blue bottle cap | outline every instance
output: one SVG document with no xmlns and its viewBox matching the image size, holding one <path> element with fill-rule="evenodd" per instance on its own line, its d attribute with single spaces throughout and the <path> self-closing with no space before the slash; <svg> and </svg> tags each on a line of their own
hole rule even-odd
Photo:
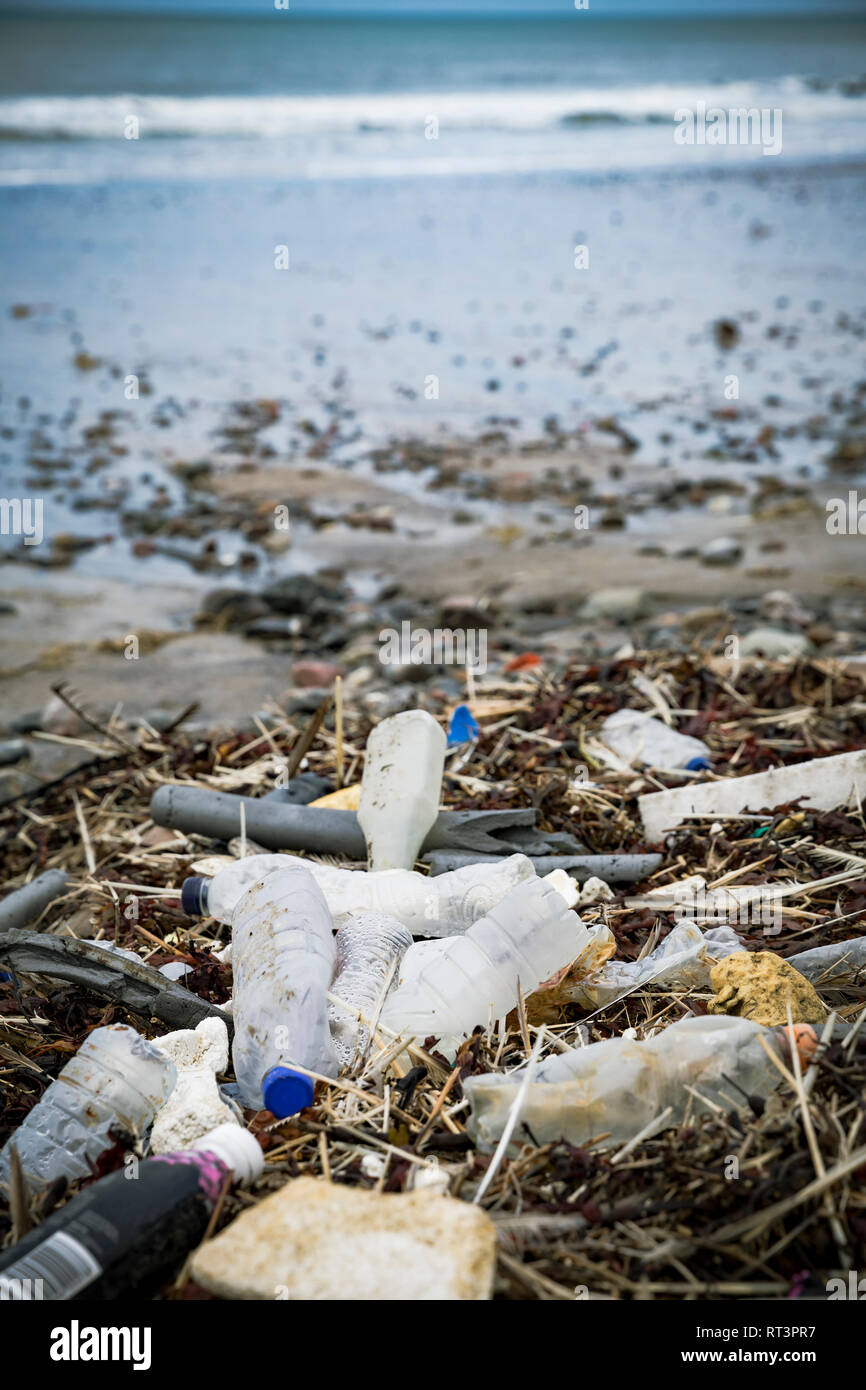
<svg viewBox="0 0 866 1390">
<path fill-rule="evenodd" d="M 279 1064 L 268 1071 L 262 1081 L 262 1089 L 265 1106 L 276 1118 L 286 1118 L 313 1104 L 314 1096 L 314 1083 L 312 1077 Z"/>
<path fill-rule="evenodd" d="M 181 894 L 181 903 L 182 909 L 187 915 L 202 916 L 207 913 L 207 903 L 209 879 L 201 876 L 194 876 L 186 879 L 182 885 Z"/>
<path fill-rule="evenodd" d="M 466 704 L 460 704 L 454 711 L 449 726 L 447 740 L 447 746 L 453 746 L 476 739 L 480 736 L 480 727 Z"/>
<path fill-rule="evenodd" d="M 686 770 L 695 771 L 711 769 L 712 764 L 705 756 L 699 756 L 690 760 L 686 765 Z"/>
</svg>

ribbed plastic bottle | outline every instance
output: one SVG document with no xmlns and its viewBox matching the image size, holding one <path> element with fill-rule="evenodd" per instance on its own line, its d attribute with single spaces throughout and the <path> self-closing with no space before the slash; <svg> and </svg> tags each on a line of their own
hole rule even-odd
<svg viewBox="0 0 866 1390">
<path fill-rule="evenodd" d="M 142 1296 L 165 1280 L 202 1238 L 228 1175 L 236 1182 L 250 1182 L 263 1172 L 263 1154 L 253 1135 L 236 1125 L 229 1124 L 214 1129 L 186 1150 L 158 1156 L 140 1163 L 134 1182 L 126 1170 L 115 1171 L 78 1194 L 15 1245 L 0 1253 L 0 1299 L 62 1301 L 74 1299 L 115 1300 L 135 1292 Z"/>
<path fill-rule="evenodd" d="M 709 1113 L 691 1093 L 695 1091 L 714 1104 L 743 1103 L 738 1087 L 748 1094 L 769 1095 L 780 1075 L 761 1045 L 762 1036 L 782 1055 L 784 1029 L 769 1029 L 743 1018 L 702 1016 L 679 1021 L 646 1041 L 617 1037 L 546 1059 L 538 1067 L 526 1095 L 520 1118 L 540 1145 L 562 1139 L 578 1147 L 603 1134 L 607 1145 L 625 1144 L 671 1106 L 665 1125 L 674 1126 L 682 1120 L 691 1099 L 695 1114 Z M 505 1074 L 489 1074 L 465 1079 L 464 1091 L 472 1106 L 466 1129 L 482 1151 L 493 1149 L 501 1136 L 522 1082 L 522 1071 Z"/>
<path fill-rule="evenodd" d="M 330 912 L 314 877 L 299 863 L 273 872 L 246 892 L 233 911 L 233 1062 L 242 1100 L 247 1107 L 268 1109 L 276 1116 L 288 1116 L 313 1103 L 314 1081 L 295 1065 L 332 1077 L 338 1074 L 337 1054 L 329 1032 L 327 997 L 335 967 L 335 949 Z"/>
<path fill-rule="evenodd" d="M 408 870 L 388 870 L 376 873 L 335 867 L 280 854 L 253 855 L 226 866 L 210 880 L 200 877 L 188 878 L 182 886 L 182 907 L 192 915 L 210 915 L 223 922 L 231 922 L 233 911 L 246 889 L 276 870 L 301 866 L 311 873 L 324 895 L 336 926 L 349 915 L 362 912 L 379 912 L 396 918 L 416 936 L 444 936 L 458 933 L 486 914 L 517 884 L 536 877 L 531 860 L 521 853 L 469 866 L 433 877 Z"/>
<path fill-rule="evenodd" d="M 711 767 L 711 751 L 701 740 L 678 732 L 647 713 L 630 709 L 622 709 L 608 716 L 598 734 L 603 743 L 627 762 L 663 770 L 703 770 Z"/>
<path fill-rule="evenodd" d="M 90 1175 L 100 1155 L 113 1146 L 116 1134 L 143 1135 L 175 1087 L 176 1069 L 168 1057 L 129 1026 L 112 1025 L 93 1030 L 14 1133 L 0 1155 L 0 1185 L 9 1183 L 10 1145 L 17 1149 L 28 1186 L 37 1189 L 64 1175 L 70 1182 Z"/>
<path fill-rule="evenodd" d="M 477 1024 L 486 1025 L 491 1012 L 495 1020 L 505 1016 L 518 1002 L 518 981 L 524 997 L 536 989 L 540 983 L 576 958 L 591 941 L 591 935 L 561 893 L 549 882 L 537 878 L 517 885 L 484 917 L 474 923 L 463 935 L 414 944 L 404 957 L 397 986 L 387 997 L 381 1017 L 388 1028 L 424 1038 L 432 1034 L 441 1040 L 467 1037 Z"/>
<path fill-rule="evenodd" d="M 368 737 L 357 818 L 366 838 L 370 869 L 412 869 L 425 838 L 438 816 L 447 739 L 444 731 L 430 714 L 422 710 L 410 710 L 386 718 L 376 725 Z"/>
<path fill-rule="evenodd" d="M 369 1038 L 369 1027 L 357 1017 L 356 1010 L 369 1020 L 380 1001 L 393 965 L 397 966 L 412 943 L 411 933 L 396 919 L 381 913 L 363 913 L 351 916 L 342 924 L 336 935 L 337 973 L 331 989 L 332 999 L 329 1006 L 331 1032 L 342 1068 L 348 1067 L 365 1052 Z M 348 1006 L 348 1010 L 333 1002 L 333 996 Z M 391 985 L 396 981 L 396 969 L 391 977 Z"/>
</svg>

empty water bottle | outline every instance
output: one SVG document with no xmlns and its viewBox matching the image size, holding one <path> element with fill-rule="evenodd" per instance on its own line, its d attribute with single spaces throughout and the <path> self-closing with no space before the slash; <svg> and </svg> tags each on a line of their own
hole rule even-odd
<svg viewBox="0 0 866 1390">
<path fill-rule="evenodd" d="M 183 882 L 182 906 L 191 915 L 208 915 L 228 924 L 238 902 L 248 888 L 277 870 L 300 866 L 310 873 L 321 888 L 336 926 L 349 915 L 361 912 L 380 912 L 396 918 L 416 936 L 445 936 L 460 932 L 491 910 L 516 884 L 536 877 L 532 862 L 522 853 L 468 866 L 432 877 L 406 869 L 371 872 L 335 867 L 280 854 L 254 855 L 227 865 L 210 880 L 196 876 Z"/>
<path fill-rule="evenodd" d="M 301 863 L 274 872 L 246 892 L 238 903 L 232 917 L 234 986 L 232 1010 L 235 1028 L 232 1052 L 235 1074 L 245 1106 L 268 1109 L 277 1116 L 288 1116 L 313 1103 L 314 1081 L 299 1067 L 332 1077 L 338 1073 L 338 1059 L 329 1031 L 327 996 L 336 963 L 331 915 L 315 879 Z"/>
<path fill-rule="evenodd" d="M 630 709 L 621 709 L 607 717 L 598 735 L 604 744 L 627 763 L 634 763 L 662 770 L 701 770 L 711 767 L 711 752 L 701 740 L 678 732 L 647 713 Z"/>
<path fill-rule="evenodd" d="M 422 710 L 409 710 L 380 721 L 368 736 L 357 817 L 365 836 L 371 869 L 412 869 L 426 835 L 438 817 L 446 744 L 446 734 L 430 714 Z"/>
<path fill-rule="evenodd" d="M 0 1155 L 0 1184 L 9 1183 L 10 1145 L 16 1147 L 28 1185 L 34 1188 L 47 1185 L 60 1176 L 73 1181 L 90 1175 L 99 1157 L 125 1134 L 136 1140 L 144 1134 L 176 1084 L 176 1069 L 168 1057 L 129 1026 L 114 1025 L 93 1030 L 32 1109 Z"/>
<path fill-rule="evenodd" d="M 78 1298 L 109 1300 L 150 1292 L 172 1272 L 190 1249 L 199 1244 L 229 1176 L 237 1183 L 253 1181 L 263 1170 L 263 1155 L 257 1140 L 239 1125 L 227 1124 L 216 1128 L 183 1151 L 161 1155 L 141 1163 L 132 1182 L 130 1170 L 116 1171 L 87 1187 L 10 1249 L 0 1252 L 0 1299 L 62 1301 Z"/>
<path fill-rule="evenodd" d="M 331 1030 L 341 1065 L 346 1068 L 359 1056 L 363 1056 L 369 1039 L 369 1027 L 358 1015 L 369 1020 L 396 977 L 396 967 L 412 943 L 412 935 L 398 920 L 381 913 L 364 913 L 351 916 L 342 924 L 336 935 L 337 973 L 330 993 L 342 1003 L 330 1002 Z"/>
<path fill-rule="evenodd" d="M 563 1140 L 580 1147 L 603 1135 L 605 1144 L 622 1145 L 657 1120 L 660 1128 L 678 1125 L 690 1104 L 698 1116 L 714 1106 L 743 1103 L 743 1092 L 766 1097 L 778 1082 L 780 1074 L 762 1046 L 762 1038 L 783 1055 L 784 1029 L 769 1030 L 746 1019 L 704 1016 L 678 1021 L 645 1042 L 619 1036 L 548 1058 L 540 1064 L 525 1094 L 520 1121 L 538 1144 Z M 523 1080 L 521 1071 L 488 1075 L 466 1078 L 463 1089 L 472 1106 L 466 1129 L 481 1150 L 493 1149 L 503 1133 Z M 517 1130 L 518 1141 L 525 1142 L 525 1131 Z M 703 1106 L 696 1092 L 710 1104 Z"/>
<path fill-rule="evenodd" d="M 454 1039 L 468 1036 L 475 1025 L 504 1017 L 518 1003 L 518 983 L 524 997 L 563 966 L 574 960 L 590 944 L 591 936 L 561 893 L 550 883 L 538 878 L 519 884 L 484 917 L 474 923 L 463 935 L 414 944 L 404 957 L 397 986 L 386 999 L 381 1021 L 394 1031 L 410 1032 L 419 1037 L 436 1036 L 450 1047 Z"/>
</svg>

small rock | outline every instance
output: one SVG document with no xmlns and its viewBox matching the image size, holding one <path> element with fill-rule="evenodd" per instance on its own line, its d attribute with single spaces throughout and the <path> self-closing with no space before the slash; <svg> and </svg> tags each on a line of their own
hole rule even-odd
<svg viewBox="0 0 866 1390">
<path fill-rule="evenodd" d="M 742 558 L 744 552 L 742 544 L 734 538 L 726 537 L 719 537 L 701 547 L 699 557 L 702 564 L 709 566 L 731 566 L 737 564 Z"/>
<path fill-rule="evenodd" d="M 624 586 L 606 588 L 595 591 L 586 599 L 580 610 L 580 617 L 584 619 L 594 619 L 603 618 L 618 621 L 633 621 L 645 614 L 649 607 L 648 595 L 641 589 L 636 587 Z"/>
<path fill-rule="evenodd" d="M 491 1298 L 496 1245 L 495 1227 L 487 1214 L 470 1203 L 423 1190 L 402 1194 L 375 1193 L 302 1176 L 288 1183 L 245 1212 L 215 1238 L 199 1248 L 192 1263 L 192 1278 L 205 1289 L 224 1298 L 273 1300 L 278 1289 L 283 1299 L 312 1301 L 483 1301 Z"/>
<path fill-rule="evenodd" d="M 261 597 L 270 609 L 289 616 L 307 613 L 316 605 L 334 606 L 341 601 L 341 595 L 338 589 L 328 585 L 310 575 L 297 574 L 282 577 L 263 591 Z"/>
<path fill-rule="evenodd" d="M 733 320 L 721 318 L 713 323 L 713 334 L 717 346 L 723 350 L 731 350 L 739 341 L 741 335 L 739 325 Z"/>
<path fill-rule="evenodd" d="M 303 688 L 319 688 L 331 686 L 336 678 L 342 674 L 340 667 L 332 663 L 312 660 L 296 662 L 291 669 L 292 680 L 296 686 Z"/>
<path fill-rule="evenodd" d="M 787 1023 L 790 1002 L 793 1023 L 820 1023 L 825 1021 L 828 1013 L 811 983 L 784 959 L 772 952 L 737 952 L 718 962 L 710 971 L 710 981 L 716 996 L 707 1005 L 710 1014 L 727 1014 L 749 1019 L 766 1027 L 780 1026 Z"/>
<path fill-rule="evenodd" d="M 240 588 L 221 587 L 208 592 L 203 599 L 197 620 L 201 624 L 213 625 L 224 630 L 242 626 L 268 614 L 268 607 L 258 596 Z"/>
<path fill-rule="evenodd" d="M 0 742 L 0 766 L 8 766 L 30 757 L 30 748 L 23 739 L 16 739 Z"/>
</svg>

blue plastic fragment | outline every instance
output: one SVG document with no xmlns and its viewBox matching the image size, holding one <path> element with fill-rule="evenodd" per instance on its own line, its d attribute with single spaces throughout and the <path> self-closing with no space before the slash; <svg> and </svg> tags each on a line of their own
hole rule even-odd
<svg viewBox="0 0 866 1390">
<path fill-rule="evenodd" d="M 480 735 L 480 728 L 467 705 L 462 703 L 454 711 L 449 724 L 447 742 L 447 746 L 453 746 L 477 739 Z"/>
</svg>

